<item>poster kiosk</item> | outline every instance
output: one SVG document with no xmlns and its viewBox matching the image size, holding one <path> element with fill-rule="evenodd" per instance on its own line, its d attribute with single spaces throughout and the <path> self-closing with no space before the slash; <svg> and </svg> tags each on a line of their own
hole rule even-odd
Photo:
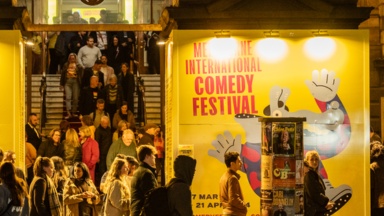
<svg viewBox="0 0 384 216">
<path fill-rule="evenodd" d="M 259 119 L 262 128 L 261 163 L 261 192 L 260 207 L 261 215 L 267 215 L 272 216 L 276 212 L 283 211 L 288 215 L 294 215 L 299 216 L 304 215 L 303 190 L 304 177 L 303 168 L 304 151 L 303 144 L 303 124 L 306 120 L 306 118 L 263 117 Z"/>
</svg>

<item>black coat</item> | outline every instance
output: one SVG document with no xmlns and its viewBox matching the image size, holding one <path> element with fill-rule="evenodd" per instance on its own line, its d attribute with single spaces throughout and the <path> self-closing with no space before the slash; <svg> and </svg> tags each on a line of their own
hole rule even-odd
<svg viewBox="0 0 384 216">
<path fill-rule="evenodd" d="M 102 98 L 103 98 L 103 95 L 101 90 L 97 88 L 92 88 L 88 86 L 89 87 L 86 87 L 81 90 L 79 102 L 79 110 L 81 115 L 88 115 L 93 112 L 96 108 L 96 105 L 97 99 Z"/>
<path fill-rule="evenodd" d="M 308 172 L 305 176 L 304 181 L 304 190 L 305 212 L 305 216 L 311 216 L 324 215 L 325 212 L 327 212 L 326 208 L 325 208 L 328 202 L 329 202 L 329 198 L 325 196 L 325 186 L 322 179 L 321 178 L 317 172 L 310 168 Z"/>
<path fill-rule="evenodd" d="M 35 148 L 36 149 L 38 150 L 42 141 L 41 135 L 40 138 L 36 133 L 34 129 L 28 124 L 25 125 L 25 130 L 26 134 L 28 137 L 27 142 L 31 143 Z"/>
<path fill-rule="evenodd" d="M 155 172 L 156 168 L 154 168 L 145 163 L 141 163 L 139 167 L 135 172 L 131 183 L 131 216 L 139 216 L 144 203 L 145 195 L 148 191 L 158 186 L 157 183 Z"/>
</svg>

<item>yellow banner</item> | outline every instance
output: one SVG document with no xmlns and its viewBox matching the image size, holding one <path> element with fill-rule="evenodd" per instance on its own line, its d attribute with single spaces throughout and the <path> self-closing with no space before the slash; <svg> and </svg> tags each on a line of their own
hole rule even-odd
<svg viewBox="0 0 384 216">
<path fill-rule="evenodd" d="M 309 150 L 318 150 L 322 160 L 321 174 L 326 184 L 326 195 L 338 204 L 338 208 L 333 210 L 334 215 L 369 215 L 369 141 L 368 137 L 369 119 L 369 31 L 357 30 L 328 30 L 322 37 L 317 37 L 309 30 L 286 30 L 276 31 L 246 30 L 230 30 L 231 38 L 215 38 L 214 32 L 206 30 L 197 31 L 175 30 L 173 34 L 172 61 L 168 57 L 167 82 L 167 106 L 168 132 L 172 132 L 171 142 L 173 157 L 179 153 L 191 155 L 198 160 L 192 187 L 192 203 L 195 215 L 222 215 L 222 209 L 220 205 L 218 181 L 226 169 L 223 156 L 226 151 L 239 151 L 244 164 L 241 174 L 240 182 L 248 207 L 248 215 L 254 216 L 261 215 L 260 207 L 261 161 L 261 123 L 257 120 L 259 116 L 288 117 L 304 117 L 308 120 L 304 125 L 304 153 Z"/>
</svg>

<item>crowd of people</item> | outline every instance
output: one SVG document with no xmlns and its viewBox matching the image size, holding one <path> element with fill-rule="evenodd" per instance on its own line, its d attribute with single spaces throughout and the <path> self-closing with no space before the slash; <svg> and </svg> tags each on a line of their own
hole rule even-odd
<svg viewBox="0 0 384 216">
<path fill-rule="evenodd" d="M 134 134 L 129 123 L 125 120 L 120 120 L 118 128 L 115 132 L 117 139 L 112 142 L 112 133 L 108 116 L 104 115 L 100 117 L 99 125 L 95 127 L 93 119 L 88 115 L 83 116 L 82 125 L 77 131 L 64 121 L 60 124 L 63 128 L 53 129 L 48 136 L 44 137 L 36 128 L 38 120 L 36 114 L 32 113 L 26 125 L 26 150 L 26 161 L 27 173 L 15 166 L 16 154 L 12 151 L 0 152 L 0 215 L 50 215 L 54 216 L 69 215 L 93 216 L 100 215 L 127 215 L 137 216 L 141 214 L 146 193 L 152 189 L 165 184 L 164 180 L 159 181 L 158 175 L 163 168 L 164 144 L 160 129 L 157 125 L 149 123 L 139 130 L 139 136 Z M 174 162 L 175 177 L 169 190 L 174 198 L 169 201 L 175 215 L 192 215 L 191 196 L 190 188 L 197 161 L 188 156 L 178 156 Z"/>
</svg>

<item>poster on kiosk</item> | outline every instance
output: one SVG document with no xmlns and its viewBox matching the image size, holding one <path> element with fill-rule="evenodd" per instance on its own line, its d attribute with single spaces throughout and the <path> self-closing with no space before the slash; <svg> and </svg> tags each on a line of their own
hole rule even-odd
<svg viewBox="0 0 384 216">
<path fill-rule="evenodd" d="M 224 31 L 203 30 L 174 30 L 166 46 L 166 77 L 165 81 L 166 97 L 167 165 L 171 166 L 173 159 L 180 154 L 188 154 L 197 160 L 196 170 L 191 187 L 193 212 L 195 216 L 223 215 L 219 194 L 219 182 L 221 177 L 227 170 L 224 160 L 224 154 L 229 151 L 239 151 L 243 166 L 238 172 L 240 185 L 247 207 L 247 216 L 274 215 L 274 211 L 281 211 L 280 208 L 261 208 L 261 199 L 279 195 L 280 200 L 284 205 L 284 200 L 301 200 L 289 191 L 283 189 L 277 194 L 265 194 L 261 188 L 261 163 L 262 151 L 269 151 L 261 146 L 262 135 L 260 117 L 306 117 L 303 128 L 304 156 L 307 151 L 316 150 L 320 156 L 320 174 L 325 184 L 327 197 L 336 203 L 329 215 L 370 215 L 369 184 L 369 32 L 365 30 L 233 30 Z M 296 206 L 293 211 L 301 211 L 301 206 Z M 292 179 L 293 184 L 301 179 Z M 268 175 L 274 175 L 271 169 Z M 273 164 L 268 165 L 273 170 Z"/>
</svg>

